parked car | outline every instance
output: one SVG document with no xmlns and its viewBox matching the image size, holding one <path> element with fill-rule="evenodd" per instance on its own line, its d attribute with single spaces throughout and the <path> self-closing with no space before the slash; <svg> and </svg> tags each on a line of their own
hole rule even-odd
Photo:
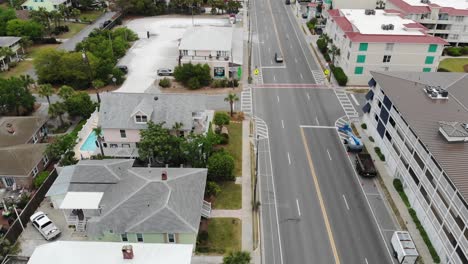
<svg viewBox="0 0 468 264">
<path fill-rule="evenodd" d="M 116 67 L 120 70 L 125 74 L 129 73 L 128 72 L 128 67 L 124 65 L 117 65 Z"/>
<path fill-rule="evenodd" d="M 106 22 L 105 20 L 101 26 L 102 29 L 107 27 L 108 25 L 112 23 L 112 21 L 110 20 L 106 20 Z"/>
<path fill-rule="evenodd" d="M 30 219 L 33 225 L 41 234 L 46 240 L 50 240 L 58 236 L 61 232 L 49 218 L 48 218 L 46 214 L 40 211 L 35 213 L 30 217 Z"/>
<path fill-rule="evenodd" d="M 278 63 L 282 63 L 283 61 L 283 56 L 282 58 L 281 54 L 275 53 L 275 61 Z"/>
<path fill-rule="evenodd" d="M 308 18 L 308 14 L 307 13 L 303 13 L 302 16 L 303 19 L 307 19 Z"/>
<path fill-rule="evenodd" d="M 159 76 L 172 76 L 173 74 L 173 70 L 168 68 L 161 68 L 157 70 L 158 77 Z"/>
</svg>

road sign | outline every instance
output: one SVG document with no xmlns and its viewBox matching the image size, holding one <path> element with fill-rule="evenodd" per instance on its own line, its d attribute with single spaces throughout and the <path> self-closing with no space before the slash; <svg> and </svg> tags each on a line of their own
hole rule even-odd
<svg viewBox="0 0 468 264">
<path fill-rule="evenodd" d="M 331 72 L 327 69 L 325 69 L 324 73 L 327 77 L 330 73 Z"/>
<path fill-rule="evenodd" d="M 239 66 L 237 70 L 237 74 L 239 80 L 240 79 L 242 75 L 242 68 Z"/>
<path fill-rule="evenodd" d="M 257 75 L 255 76 L 259 75 L 259 71 L 257 67 L 254 71 L 254 75 Z"/>
</svg>

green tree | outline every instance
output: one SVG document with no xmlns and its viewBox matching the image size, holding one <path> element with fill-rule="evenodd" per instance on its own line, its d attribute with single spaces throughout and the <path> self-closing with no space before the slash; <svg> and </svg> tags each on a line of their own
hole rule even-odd
<svg viewBox="0 0 468 264">
<path fill-rule="evenodd" d="M 66 100 L 72 96 L 75 92 L 75 91 L 72 87 L 65 85 L 64 85 L 60 87 L 58 92 L 58 96 L 64 100 Z"/>
<path fill-rule="evenodd" d="M 223 264 L 249 264 L 251 260 L 251 257 L 249 252 L 245 251 L 238 251 L 234 252 L 230 252 L 225 256 L 223 258 Z"/>
<path fill-rule="evenodd" d="M 35 85 L 35 81 L 30 75 L 26 74 L 27 75 L 20 75 L 19 77 L 20 79 L 28 89 Z"/>
<path fill-rule="evenodd" d="M 19 36 L 25 38 L 33 39 L 37 39 L 42 37 L 44 33 L 44 27 L 40 24 L 34 21 L 30 20 L 13 19 L 13 20 L 8 21 L 6 28 L 7 34 L 11 36 Z"/>
<path fill-rule="evenodd" d="M 174 70 L 174 76 L 177 81 L 182 83 L 187 86 L 188 86 L 192 89 L 196 89 L 202 86 L 206 86 L 210 84 L 212 79 L 210 73 L 210 67 L 206 64 L 202 65 L 198 64 L 187 63 L 180 66 L 176 66 Z"/>
<path fill-rule="evenodd" d="M 185 139 L 177 136 L 171 135 L 169 129 L 163 127 L 164 123 L 156 124 L 152 122 L 148 122 L 148 128 L 140 131 L 141 139 L 139 143 L 139 155 L 142 160 L 147 160 L 151 163 L 156 162 L 162 164 L 168 164 L 179 165 L 184 162 L 183 144 L 185 143 Z"/>
<path fill-rule="evenodd" d="M 7 35 L 7 31 L 6 29 L 8 21 L 18 18 L 16 16 L 15 10 L 11 8 L 6 8 L 8 9 L 2 8 L 0 8 L 0 36 L 4 36 Z"/>
<path fill-rule="evenodd" d="M 64 126 L 63 115 L 64 114 L 65 114 L 67 109 L 66 108 L 65 104 L 61 102 L 57 102 L 49 105 L 48 114 L 53 118 L 59 117 L 60 123 L 62 127 Z"/>
<path fill-rule="evenodd" d="M 240 9 L 242 6 L 241 2 L 233 0 L 228 0 L 226 3 L 226 11 L 229 13 L 236 13 L 236 15 L 239 11 L 239 7 Z"/>
<path fill-rule="evenodd" d="M 39 96 L 43 98 L 44 96 L 47 100 L 49 105 L 50 105 L 50 96 L 53 95 L 53 89 L 51 85 L 49 84 L 41 84 L 43 85 L 39 85 L 38 92 Z"/>
<path fill-rule="evenodd" d="M 329 52 L 332 56 L 332 64 L 335 64 L 335 56 L 340 56 L 341 52 L 339 48 L 336 45 L 332 44 L 330 49 Z"/>
<path fill-rule="evenodd" d="M 49 172 L 47 171 L 43 171 L 37 175 L 34 179 L 33 182 L 33 186 L 34 184 L 35 189 L 38 189 L 44 182 L 48 177 L 49 176 Z"/>
<path fill-rule="evenodd" d="M 73 8 L 70 13 L 70 17 L 76 19 L 80 16 L 81 12 L 79 9 Z"/>
<path fill-rule="evenodd" d="M 175 122 L 172 128 L 173 131 L 175 132 L 176 136 L 180 136 L 181 129 L 183 128 L 183 123 L 181 122 Z"/>
<path fill-rule="evenodd" d="M 213 119 L 213 123 L 220 128 L 218 129 L 221 130 L 223 126 L 228 125 L 230 122 L 230 118 L 228 114 L 224 112 L 216 112 Z"/>
<path fill-rule="evenodd" d="M 207 133 L 203 135 L 197 135 L 193 134 L 189 135 L 187 142 L 184 146 L 185 150 L 187 154 L 187 160 L 191 165 L 192 167 L 199 168 L 205 168 L 207 165 L 209 157 L 213 154 L 215 150 L 215 146 L 220 143 L 220 137 L 216 134 L 209 128 Z"/>
<path fill-rule="evenodd" d="M 96 104 L 92 101 L 89 95 L 85 92 L 79 91 L 81 92 L 76 92 L 71 96 L 67 99 L 65 100 L 65 104 L 67 111 L 71 117 L 80 117 L 84 119 L 86 119 L 94 112 L 96 108 Z"/>
<path fill-rule="evenodd" d="M 58 84 L 64 81 L 63 75 L 63 71 L 66 66 L 62 64 L 62 58 L 66 52 L 52 48 L 47 48 L 39 51 L 35 59 L 34 60 L 34 64 L 37 75 L 40 83 L 47 83 Z"/>
<path fill-rule="evenodd" d="M 116 4 L 124 13 L 140 15 L 158 15 L 164 13 L 166 4 L 164 1 L 144 0 L 116 0 Z"/>
<path fill-rule="evenodd" d="M 230 114 L 232 118 L 233 115 L 233 108 L 234 102 L 235 102 L 239 101 L 239 97 L 235 94 L 233 93 L 229 93 L 224 99 L 225 102 L 229 102 L 230 106 Z"/>
<path fill-rule="evenodd" d="M 213 181 L 235 181 L 234 170 L 234 165 L 235 167 L 234 159 L 229 153 L 222 151 L 214 153 L 211 157 L 209 157 L 207 166 L 208 170 L 208 180 Z"/>
<path fill-rule="evenodd" d="M 13 111 L 15 111 L 18 116 L 21 114 L 21 110 L 25 110 L 27 112 L 32 112 L 35 101 L 35 98 L 30 92 L 25 82 L 19 78 L 15 77 L 12 77 L 8 79 L 0 79 L 0 113 L 7 113 Z"/>
<path fill-rule="evenodd" d="M 75 139 L 77 139 L 70 134 L 66 134 L 68 135 L 64 135 L 56 137 L 55 136 L 55 141 L 47 145 L 46 150 L 47 155 L 53 160 L 59 160 L 61 157 L 63 155 L 70 149 L 75 145 Z"/>
<path fill-rule="evenodd" d="M 29 15 L 30 19 L 44 26 L 45 30 L 50 34 L 51 30 L 51 14 L 45 8 L 41 7 L 37 10 L 31 10 Z"/>
<path fill-rule="evenodd" d="M 98 143 L 101 153 L 102 157 L 104 157 L 104 153 L 102 143 L 103 139 L 102 134 L 102 130 L 101 126 L 97 126 L 97 127 L 93 129 L 93 131 L 96 135 Z"/>
</svg>

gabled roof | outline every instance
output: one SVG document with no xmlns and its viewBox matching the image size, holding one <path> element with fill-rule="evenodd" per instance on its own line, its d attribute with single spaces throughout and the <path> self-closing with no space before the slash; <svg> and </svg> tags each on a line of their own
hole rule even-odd
<svg viewBox="0 0 468 264">
<path fill-rule="evenodd" d="M 0 148 L 0 176 L 28 176 L 36 165 L 42 160 L 47 144 L 24 144 L 8 147 Z"/>
<path fill-rule="evenodd" d="M 1 36 L 0 39 L 0 47 L 9 47 L 14 44 L 21 40 L 21 37 L 15 37 L 5 36 Z"/>
<path fill-rule="evenodd" d="M 74 165 L 74 169 L 61 172 L 50 189 L 56 189 L 55 184 L 62 185 L 65 181 L 61 181 L 62 173 L 66 179 L 71 172 L 71 178 L 67 192 L 103 192 L 104 194 L 100 203 L 101 215 L 88 221 L 87 230 L 89 235 L 96 236 L 110 230 L 116 233 L 166 233 L 170 232 L 177 233 L 196 233 L 200 222 L 207 170 L 194 168 L 152 168 L 132 167 L 134 160 L 111 159 L 113 160 L 81 160 L 78 164 Z M 167 180 L 163 181 L 161 175 L 163 171 L 167 171 Z"/>
<path fill-rule="evenodd" d="M 0 118 L 0 147 L 4 147 L 18 145 L 27 143 L 32 137 L 45 123 L 46 119 L 38 117 L 32 116 L 25 116 L 23 117 L 16 116 L 12 117 L 4 117 Z M 14 133 L 8 132 L 11 128 Z"/>
<path fill-rule="evenodd" d="M 422 142 L 434 157 L 463 196 L 468 202 L 468 178 L 466 173 L 468 170 L 468 143 L 450 143 L 439 133 L 440 121 L 446 122 L 462 122 L 466 123 L 468 120 L 468 74 L 458 73 L 433 72 L 429 73 L 413 72 L 375 72 L 371 71 L 372 76 L 388 97 L 398 111 L 407 122 L 416 135 Z M 438 100 L 430 99 L 425 93 L 424 89 L 426 85 L 435 86 L 439 86 L 447 90 L 449 94 L 447 100 Z"/>
<path fill-rule="evenodd" d="M 101 95 L 101 104 L 99 114 L 99 118 L 100 126 L 104 129 L 144 129 L 148 126 L 144 123 L 140 124 L 135 123 L 134 115 L 139 111 L 149 114 L 148 119 L 156 123 L 165 122 L 164 128 L 172 128 L 177 121 L 183 123 L 183 130 L 191 130 L 193 121 L 192 116 L 194 112 L 206 111 L 205 97 L 201 96 L 174 94 L 127 93 L 116 93 L 114 92 Z"/>
</svg>

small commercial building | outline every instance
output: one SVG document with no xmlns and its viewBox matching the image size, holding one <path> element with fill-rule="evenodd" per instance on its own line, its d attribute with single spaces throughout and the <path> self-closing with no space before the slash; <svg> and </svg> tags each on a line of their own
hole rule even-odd
<svg viewBox="0 0 468 264">
<path fill-rule="evenodd" d="M 387 0 L 387 8 L 398 10 L 402 12 L 406 18 L 414 20 L 427 28 L 427 33 L 440 38 L 444 39 L 454 45 L 464 44 L 464 45 L 468 44 L 468 2 L 465 0 Z"/>
<path fill-rule="evenodd" d="M 373 137 L 376 144 L 384 155 L 388 172 L 403 183 L 404 190 L 412 207 L 416 212 L 441 260 L 441 263 L 463 264 L 468 263 L 468 91 L 468 74 L 456 73 L 386 72 L 371 72 L 373 77 L 369 83 L 371 89 L 366 96 L 367 102 L 363 109 L 364 113 L 363 120 L 367 125 L 369 136 Z"/>
<path fill-rule="evenodd" d="M 444 40 L 427 34 L 424 26 L 412 20 L 402 18 L 398 11 L 390 10 L 341 9 L 339 10 L 328 10 L 328 20 L 324 31 L 331 39 L 333 44 L 340 49 L 340 55 L 335 57 L 335 65 L 341 67 L 349 79 L 348 85 L 365 85 L 371 77 L 370 71 L 393 71 L 436 72 L 444 46 L 449 44 Z"/>
<path fill-rule="evenodd" d="M 72 5 L 72 0 L 27 0 L 21 5 L 24 10 L 32 10 L 36 11 L 43 7 L 47 12 L 53 11 L 57 11 L 59 10 L 59 6 L 62 5 L 67 6 L 67 7 Z"/>
</svg>

